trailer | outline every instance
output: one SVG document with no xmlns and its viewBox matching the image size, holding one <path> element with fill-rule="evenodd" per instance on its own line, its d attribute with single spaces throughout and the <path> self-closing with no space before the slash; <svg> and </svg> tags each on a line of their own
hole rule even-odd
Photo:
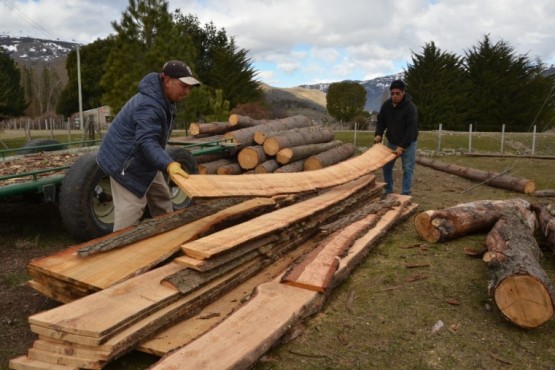
<svg viewBox="0 0 555 370">
<path fill-rule="evenodd" d="M 43 139 L 21 148 L 0 150 L 0 168 L 4 167 L 4 171 L 0 173 L 0 202 L 15 198 L 30 197 L 49 203 L 57 203 L 64 227 L 77 240 L 84 241 L 99 237 L 113 231 L 114 210 L 111 195 L 110 178 L 100 168 L 96 162 L 96 155 L 100 140 L 72 142 L 61 144 L 53 140 Z M 236 146 L 228 140 L 212 139 L 206 141 L 189 137 L 171 138 L 166 150 L 173 159 L 181 164 L 187 172 L 193 174 L 198 173 L 196 158 L 203 155 L 218 153 L 233 155 Z M 63 157 L 71 163 L 26 171 L 5 173 L 20 163 L 42 157 L 47 155 Z M 174 211 L 191 205 L 192 200 L 166 176 L 170 189 Z"/>
</svg>

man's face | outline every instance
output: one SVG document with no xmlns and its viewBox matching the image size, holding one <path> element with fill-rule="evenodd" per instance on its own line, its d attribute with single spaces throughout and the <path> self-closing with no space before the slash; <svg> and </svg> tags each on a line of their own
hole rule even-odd
<svg viewBox="0 0 555 370">
<path fill-rule="evenodd" d="M 164 93 L 167 99 L 174 103 L 179 102 L 185 98 L 191 91 L 191 87 L 188 85 L 175 78 L 171 78 L 164 76 L 163 84 L 164 88 Z"/>
<path fill-rule="evenodd" d="M 405 92 L 404 91 L 400 89 L 395 88 L 390 90 L 391 98 L 393 105 L 396 105 L 400 103 L 403 98 L 405 94 Z"/>
</svg>

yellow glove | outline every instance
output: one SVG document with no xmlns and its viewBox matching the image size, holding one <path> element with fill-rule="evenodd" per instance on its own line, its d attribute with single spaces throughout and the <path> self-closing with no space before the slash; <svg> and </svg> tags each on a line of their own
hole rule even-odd
<svg viewBox="0 0 555 370">
<path fill-rule="evenodd" d="M 403 153 L 404 152 L 404 148 L 403 148 L 399 146 L 398 146 L 395 151 L 397 156 L 401 156 Z"/>
<path fill-rule="evenodd" d="M 189 177 L 188 173 L 182 169 L 181 164 L 178 162 L 171 162 L 167 167 L 167 172 L 170 176 L 174 176 L 178 175 L 181 176 L 186 179 Z"/>
<path fill-rule="evenodd" d="M 376 137 L 375 135 L 374 142 L 375 144 L 383 142 L 382 141 L 382 136 L 378 135 Z"/>
</svg>

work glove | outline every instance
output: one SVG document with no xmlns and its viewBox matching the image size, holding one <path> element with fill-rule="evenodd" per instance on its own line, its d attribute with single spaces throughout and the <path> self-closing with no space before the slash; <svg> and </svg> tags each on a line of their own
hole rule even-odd
<svg viewBox="0 0 555 370">
<path fill-rule="evenodd" d="M 383 142 L 382 141 L 382 136 L 378 135 L 376 137 L 375 135 L 374 142 L 375 144 Z"/>
<path fill-rule="evenodd" d="M 171 162 L 167 167 L 167 173 L 171 176 L 169 177 L 176 176 L 180 176 L 186 179 L 190 176 L 189 175 L 188 173 L 182 169 L 181 164 L 178 162 Z"/>
<path fill-rule="evenodd" d="M 404 150 L 404 148 L 403 148 L 399 146 L 398 146 L 395 151 L 395 152 L 397 156 L 401 156 L 403 154 Z"/>
</svg>

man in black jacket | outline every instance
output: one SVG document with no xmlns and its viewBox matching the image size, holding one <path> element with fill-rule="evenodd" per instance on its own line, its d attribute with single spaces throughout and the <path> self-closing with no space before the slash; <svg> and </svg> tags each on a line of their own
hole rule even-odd
<svg viewBox="0 0 555 370">
<path fill-rule="evenodd" d="M 416 158 L 416 154 L 418 131 L 418 114 L 417 109 L 410 97 L 406 92 L 404 82 L 400 80 L 394 80 L 390 86 L 390 91 L 391 97 L 383 103 L 379 112 L 375 134 L 374 143 L 381 143 L 384 132 L 387 139 L 387 146 L 396 152 L 397 156 L 401 157 L 403 173 L 402 190 L 401 194 L 407 195 L 411 194 L 412 180 Z M 386 194 L 393 192 L 393 169 L 396 159 L 383 166 L 383 174 L 386 185 Z"/>
</svg>

